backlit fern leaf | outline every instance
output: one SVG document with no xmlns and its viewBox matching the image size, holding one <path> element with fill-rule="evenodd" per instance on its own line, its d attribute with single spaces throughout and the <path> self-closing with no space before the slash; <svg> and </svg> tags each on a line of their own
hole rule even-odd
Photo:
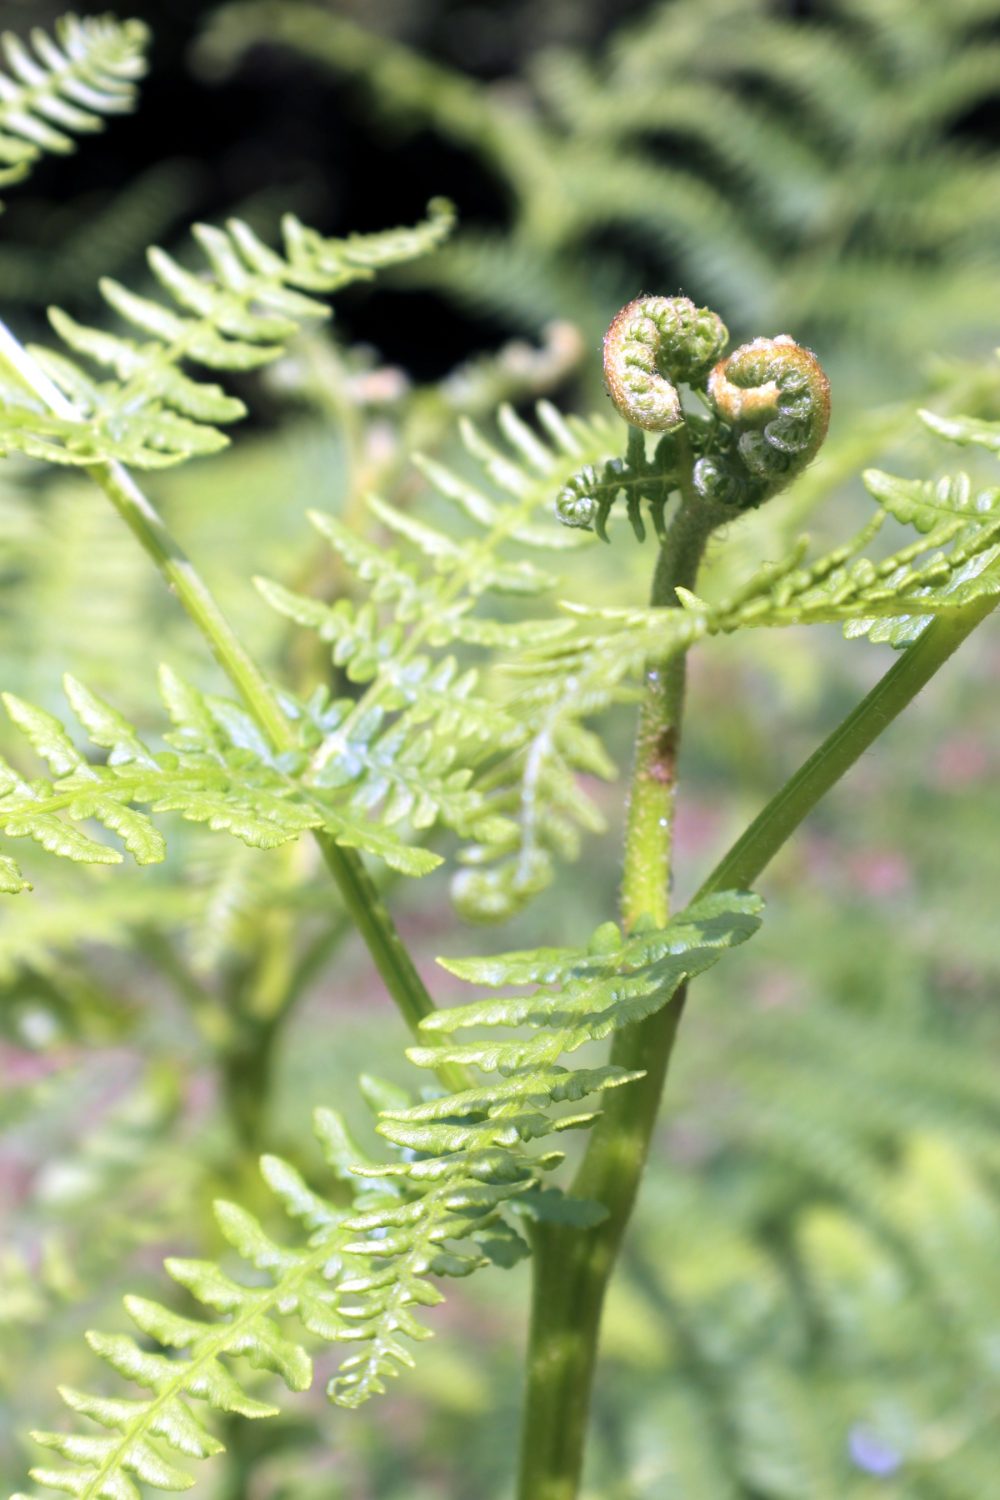
<svg viewBox="0 0 1000 1500">
<path fill-rule="evenodd" d="M 577 623 L 526 653 L 519 669 L 529 678 L 548 675 L 557 666 L 562 675 L 577 669 L 623 674 L 640 672 L 706 636 L 754 628 L 842 622 L 849 637 L 863 635 L 898 646 L 910 644 L 933 616 L 949 613 L 979 597 L 1000 593 L 1000 487 L 974 491 L 965 474 L 936 481 L 913 481 L 870 470 L 864 475 L 867 487 L 882 507 L 850 542 L 805 566 L 803 541 L 781 563 L 764 565 L 735 596 L 714 605 L 686 591 L 679 591 L 682 609 L 608 609 L 569 605 Z M 872 558 L 865 551 L 889 515 L 919 531 L 919 538 L 884 557 Z M 943 427 L 988 432 L 990 424 L 963 424 L 949 420 Z"/>
<path fill-rule="evenodd" d="M 451 206 L 436 200 L 426 221 L 416 227 L 328 240 L 287 215 L 283 223 L 284 255 L 271 251 L 244 222 L 232 220 L 224 230 L 201 224 L 193 232 L 207 263 L 206 272 L 193 273 L 161 249 L 149 251 L 150 270 L 168 295 L 169 304 L 135 294 L 111 279 L 103 279 L 100 290 L 112 309 L 143 336 L 140 341 L 84 326 L 56 308 L 50 314 L 53 326 L 71 354 L 112 372 L 112 380 L 98 382 L 68 354 L 34 346 L 28 353 L 56 388 L 59 400 L 46 403 L 20 381 L 5 381 L 0 419 L 0 452 L 22 452 L 50 462 L 85 466 L 114 459 L 139 468 L 158 467 L 219 450 L 227 441 L 219 427 L 244 415 L 244 405 L 215 384 L 192 378 L 181 367 L 188 362 L 215 370 L 247 370 L 275 360 L 303 320 L 328 315 L 316 297 L 373 275 L 377 269 L 432 249 L 450 232 Z"/>
<path fill-rule="evenodd" d="M 605 421 L 565 419 L 541 402 L 537 430 L 505 407 L 498 416 L 502 445 L 489 442 L 468 422 L 462 428 L 464 444 L 481 477 L 471 479 L 437 461 L 417 460 L 436 493 L 460 513 L 468 534 L 455 538 L 414 513 L 371 499 L 371 514 L 396 545 L 388 548 L 355 534 L 333 516 L 315 515 L 312 519 L 350 571 L 367 587 L 363 603 L 341 597 L 332 605 L 294 593 L 274 582 L 258 585 L 270 604 L 329 643 L 334 664 L 362 692 L 315 708 L 310 776 L 317 788 L 341 788 L 357 810 L 374 811 L 390 825 L 405 817 L 419 829 L 439 821 L 471 841 L 461 856 L 471 868 L 458 877 L 455 895 L 465 911 L 482 918 L 507 913 L 549 883 L 555 855 L 575 857 L 581 831 L 603 827 L 602 815 L 580 785 L 580 775 L 611 776 L 613 769 L 604 750 L 582 721 L 621 695 L 618 676 L 579 675 L 570 685 L 557 676 L 535 692 L 487 679 L 465 661 L 471 649 L 511 654 L 561 628 L 557 621 L 498 619 L 484 607 L 489 596 L 534 597 L 555 582 L 532 555 L 587 543 L 584 534 L 555 526 L 544 512 L 578 465 L 605 461 L 616 436 Z"/>
<path fill-rule="evenodd" d="M 33 28 L 27 45 L 9 31 L 0 36 L 5 71 L 0 71 L 0 185 L 20 180 L 44 152 L 62 154 L 74 150 L 73 136 L 100 130 L 104 117 L 132 109 L 136 82 L 145 72 L 146 27 L 139 21 L 120 22 L 111 16 L 79 18 L 69 14 L 56 22 L 55 39 L 40 28 Z"/>
<path fill-rule="evenodd" d="M 218 1223 L 229 1245 L 255 1272 L 253 1284 L 242 1283 L 210 1261 L 171 1259 L 166 1269 L 212 1316 L 195 1319 L 143 1298 L 126 1297 L 126 1309 L 142 1335 L 173 1353 L 152 1352 L 129 1335 L 90 1334 L 90 1347 L 119 1373 L 152 1393 L 142 1400 L 91 1396 L 71 1388 L 62 1393 L 70 1409 L 105 1429 L 100 1433 L 36 1432 L 36 1440 L 68 1461 L 70 1467 L 34 1469 L 38 1483 L 89 1500 L 138 1500 L 137 1482 L 168 1490 L 186 1489 L 194 1481 L 174 1457 L 211 1458 L 221 1447 L 191 1406 L 197 1400 L 218 1412 L 263 1418 L 276 1409 L 250 1396 L 227 1361 L 238 1355 L 299 1391 L 312 1383 L 312 1365 L 301 1335 L 288 1334 L 284 1320 L 295 1316 L 312 1340 L 358 1344 L 328 1385 L 330 1399 L 351 1407 L 384 1390 L 386 1380 L 414 1362 L 407 1344 L 430 1336 L 414 1310 L 440 1302 L 436 1279 L 467 1274 L 489 1263 L 512 1265 L 528 1248 L 503 1211 L 516 1204 L 528 1215 L 594 1223 L 595 1207 L 541 1187 L 541 1175 L 559 1164 L 561 1153 L 532 1153 L 530 1143 L 592 1122 L 593 1111 L 561 1113 L 560 1108 L 637 1077 L 616 1066 L 568 1069 L 558 1059 L 668 1005 L 684 979 L 703 971 L 757 930 L 761 902 L 752 896 L 727 893 L 698 902 L 661 929 L 643 923 L 628 937 L 607 923 L 584 950 L 548 949 L 447 964 L 453 973 L 493 987 L 535 985 L 534 994 L 497 997 L 429 1017 L 428 1037 L 444 1043 L 410 1049 L 413 1062 L 433 1068 L 446 1056 L 474 1065 L 488 1080 L 447 1096 L 409 1105 L 396 1090 L 369 1085 L 367 1092 L 394 1157 L 388 1164 L 370 1160 L 354 1145 L 337 1114 L 320 1110 L 315 1121 L 328 1164 L 355 1195 L 350 1207 L 336 1206 L 310 1188 L 295 1168 L 275 1157 L 263 1158 L 264 1178 L 287 1212 L 310 1232 L 303 1248 L 276 1243 L 254 1217 L 231 1203 L 217 1205 Z M 450 1034 L 480 1027 L 530 1028 L 532 1037 L 455 1043 Z"/>
<path fill-rule="evenodd" d="M 49 767 L 51 778 L 27 781 L 5 762 L 0 762 L 0 829 L 9 837 L 29 837 L 60 857 L 87 863 L 120 863 L 119 850 L 86 834 L 77 824 L 90 820 L 117 837 L 138 864 L 157 863 L 165 854 L 164 839 L 140 805 L 157 812 L 178 812 L 186 819 L 228 832 L 255 848 L 274 848 L 312 829 L 326 829 L 342 845 L 365 849 L 410 874 L 424 873 L 438 862 L 432 854 L 409 848 L 388 831 L 363 820 L 319 790 L 306 789 L 293 767 L 272 753 L 249 716 L 229 701 L 202 696 L 168 669 L 163 669 L 160 686 L 173 723 L 170 752 L 153 752 L 123 716 L 70 677 L 65 689 L 79 720 L 94 744 L 108 755 L 104 765 L 88 761 L 53 715 L 8 694 L 4 700 L 11 718 Z M 16 893 L 27 885 L 13 860 L 6 856 L 0 869 L 5 890 Z"/>
</svg>

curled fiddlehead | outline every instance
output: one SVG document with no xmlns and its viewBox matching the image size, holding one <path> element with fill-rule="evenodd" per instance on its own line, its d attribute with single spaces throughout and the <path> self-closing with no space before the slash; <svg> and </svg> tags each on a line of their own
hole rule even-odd
<svg viewBox="0 0 1000 1500">
<path fill-rule="evenodd" d="M 741 509 L 753 508 L 783 488 L 815 457 L 827 433 L 830 411 L 830 384 L 816 356 L 785 334 L 771 339 L 761 337 L 741 346 L 713 368 L 706 384 L 709 402 L 728 430 L 727 439 L 697 459 L 693 472 L 694 488 L 705 497 Z"/>
<path fill-rule="evenodd" d="M 603 354 L 605 382 L 614 405 L 630 424 L 647 430 L 668 431 L 684 423 L 684 415 L 675 381 L 700 385 L 728 342 L 728 333 L 719 316 L 707 308 L 698 308 L 689 298 L 653 296 L 634 299 L 617 314 L 604 337 Z"/>
<path fill-rule="evenodd" d="M 714 525 L 731 513 L 756 507 L 786 486 L 814 458 L 826 435 L 830 410 L 829 382 L 816 356 L 786 335 L 755 339 L 720 359 L 729 334 L 717 314 L 682 297 L 641 297 L 627 304 L 614 319 L 604 339 L 604 372 L 609 396 L 630 427 L 626 454 L 580 470 L 556 496 L 556 515 L 565 525 L 593 530 L 606 542 L 608 516 L 617 497 L 625 494 L 629 522 L 640 542 L 646 536 L 640 506 L 647 504 L 658 539 L 665 541 L 665 507 L 673 494 L 682 492 L 714 508 Z M 710 415 L 686 413 L 677 384 L 684 383 L 700 395 Z M 661 433 L 653 455 L 646 453 L 646 431 Z"/>
</svg>

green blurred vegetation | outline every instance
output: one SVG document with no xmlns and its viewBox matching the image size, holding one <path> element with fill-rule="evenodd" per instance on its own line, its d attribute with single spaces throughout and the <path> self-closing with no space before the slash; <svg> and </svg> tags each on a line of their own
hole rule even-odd
<svg viewBox="0 0 1000 1500">
<path fill-rule="evenodd" d="M 459 10 L 468 36 L 497 24 L 490 7 L 305 5 L 244 0 L 211 17 L 187 65 L 221 78 L 253 48 L 295 51 L 321 78 L 354 83 L 337 119 L 382 142 L 384 221 L 407 216 L 393 196 L 392 152 L 407 133 L 466 152 L 509 205 L 501 223 L 468 225 L 442 254 L 396 273 L 395 317 L 430 290 L 437 320 L 486 317 L 496 347 L 441 381 L 414 382 L 371 349 L 312 333 L 247 390 L 266 417 L 224 453 L 149 486 L 250 644 L 300 688 L 329 668 L 259 602 L 248 580 L 261 569 L 295 587 L 342 587 L 302 522 L 309 506 L 357 520 L 366 490 L 416 505 L 423 491 L 405 457 L 415 447 L 455 460 L 454 419 L 552 392 L 585 408 L 600 399 L 593 343 L 620 302 L 642 287 L 713 299 L 738 333 L 782 328 L 813 341 L 835 379 L 830 447 L 796 490 L 741 525 L 749 560 L 776 554 L 801 527 L 839 538 L 865 509 L 856 475 L 869 462 L 926 475 L 943 459 L 910 415 L 913 395 L 938 408 L 1000 415 L 1000 383 L 985 355 L 1000 338 L 1000 162 L 976 111 L 1000 95 L 1000 7 L 987 1 L 830 0 L 795 18 L 789 6 L 690 0 L 648 7 L 597 46 L 588 6 L 536 6 L 553 30 L 516 75 L 484 82 L 406 41 L 442 33 Z M 761 883 L 770 918 L 747 954 L 697 983 L 645 1193 L 608 1313 L 587 1491 L 592 1500 L 876 1500 L 985 1500 L 1000 1469 L 1000 1095 L 996 1078 L 1000 784 L 995 702 L 1000 666 L 995 627 L 975 639 L 824 805 Z M 152 872 L 92 871 L 30 856 L 37 891 L 0 914 L 0 1473 L 15 1488 L 27 1466 L 26 1429 L 57 1425 L 56 1383 L 83 1384 L 84 1327 L 123 1327 L 122 1290 L 164 1294 L 161 1255 L 219 1253 L 209 1202 L 219 1191 L 267 1214 L 253 1161 L 263 1146 L 311 1168 L 308 1110 L 350 1100 L 359 1071 L 401 1072 L 404 1035 L 308 852 L 234 850 L 185 825 L 173 831 L 169 863 Z M 500 1500 L 509 1493 L 527 1278 L 519 1270 L 450 1296 L 417 1383 L 358 1413 L 331 1412 L 318 1389 L 275 1422 L 225 1433 L 229 1456 L 198 1481 L 216 1496 L 342 1500 Z M 151 721 L 160 659 L 215 687 L 192 632 L 98 494 L 82 480 L 8 460 L 0 477 L 1 684 L 58 712 L 66 669 Z M 695 664 L 683 770 L 682 894 L 881 668 L 891 653 L 823 630 L 712 644 Z M 604 919 L 615 903 L 619 836 L 616 789 L 599 789 L 610 825 L 546 897 L 503 932 L 503 947 L 572 940 Z M 156 205 L 179 184 L 171 175 L 125 185 L 71 257 L 90 277 L 171 218 Z M 419 958 L 481 949 L 484 934 L 457 928 L 438 876 L 391 892 Z M 648 561 L 637 547 L 585 554 L 577 594 L 633 599 Z M 37 285 L 0 224 L 0 275 L 10 256 L 12 296 L 30 302 L 76 295 L 65 269 Z M 248 1099 L 243 1038 L 265 1059 Z M 627 766 L 627 724 L 609 732 Z"/>
</svg>

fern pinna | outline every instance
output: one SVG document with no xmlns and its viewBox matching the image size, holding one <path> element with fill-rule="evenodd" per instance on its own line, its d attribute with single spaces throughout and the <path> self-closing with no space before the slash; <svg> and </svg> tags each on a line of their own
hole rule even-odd
<svg viewBox="0 0 1000 1500">
<path fill-rule="evenodd" d="M 608 923 L 584 950 L 546 949 L 449 964 L 459 976 L 494 986 L 538 986 L 530 996 L 499 997 L 434 1014 L 425 1045 L 410 1049 L 413 1062 L 432 1069 L 446 1059 L 477 1068 L 491 1080 L 411 1105 L 373 1081 L 367 1087 L 381 1134 L 396 1150 L 388 1162 L 373 1161 L 351 1140 L 339 1115 L 318 1110 L 315 1126 L 329 1167 L 353 1198 L 346 1206 L 319 1195 L 287 1161 L 264 1157 L 264 1178 L 290 1217 L 301 1221 L 310 1234 L 304 1247 L 277 1244 L 251 1215 L 231 1203 L 217 1205 L 219 1227 L 231 1247 L 270 1284 L 239 1283 L 212 1262 L 170 1259 L 166 1269 L 216 1320 L 193 1319 L 141 1298 L 126 1298 L 127 1310 L 141 1332 L 181 1357 L 152 1353 L 127 1335 L 89 1334 L 92 1349 L 123 1376 L 151 1392 L 149 1398 L 128 1400 L 62 1392 L 71 1409 L 108 1430 L 105 1435 L 35 1433 L 36 1439 L 74 1466 L 34 1470 L 38 1483 L 84 1497 L 136 1497 L 135 1480 L 169 1491 L 188 1488 L 193 1479 L 165 1450 L 190 1458 L 208 1458 L 220 1448 L 190 1403 L 251 1417 L 266 1417 L 276 1409 L 247 1394 L 243 1381 L 224 1361 L 239 1355 L 300 1391 L 311 1382 L 312 1368 L 301 1337 L 277 1325 L 293 1315 L 312 1338 L 358 1345 L 329 1383 L 330 1399 L 349 1407 L 384 1389 L 385 1381 L 414 1362 L 406 1343 L 429 1336 L 415 1310 L 440 1302 L 437 1279 L 465 1275 L 486 1264 L 513 1265 L 529 1248 L 507 1211 L 514 1209 L 529 1220 L 587 1224 L 602 1210 L 541 1184 L 562 1159 L 561 1152 L 533 1153 L 531 1142 L 591 1123 L 594 1113 L 559 1113 L 559 1107 L 628 1083 L 632 1075 L 614 1066 L 567 1068 L 560 1060 L 588 1041 L 599 1040 L 667 1006 L 682 981 L 710 967 L 729 948 L 746 940 L 759 924 L 757 899 L 724 895 L 697 903 L 660 930 L 645 923 L 628 937 Z M 443 1032 L 528 1025 L 532 1038 L 434 1044 Z"/>
<path fill-rule="evenodd" d="M 474 666 L 461 668 L 451 649 L 517 648 L 547 625 L 505 623 L 477 609 L 490 594 L 534 597 L 555 581 L 524 553 L 559 550 L 574 538 L 536 515 L 544 497 L 588 455 L 605 451 L 611 439 L 607 424 L 566 421 L 543 403 L 544 436 L 528 428 L 511 410 L 500 414 L 508 451 L 498 450 L 467 424 L 465 442 L 488 476 L 479 487 L 436 462 L 423 464 L 430 482 L 478 529 L 461 541 L 375 498 L 373 515 L 405 544 L 408 557 L 357 537 L 333 516 L 314 514 L 315 526 L 370 593 L 369 602 L 324 604 L 262 579 L 259 591 L 269 603 L 331 644 L 333 664 L 362 690 L 354 697 L 333 697 L 321 690 L 305 703 L 283 702 L 295 729 L 295 743 L 278 754 L 247 711 L 225 699 L 200 694 L 169 670 L 162 673 L 162 693 L 173 723 L 168 752 L 153 751 L 121 714 L 77 682 L 67 681 L 66 692 L 86 734 L 109 757 L 103 766 L 87 762 L 51 715 L 7 695 L 8 713 L 50 767 L 50 781 L 29 781 L 5 765 L 0 828 L 8 836 L 33 838 L 51 851 L 82 861 L 117 862 L 122 856 L 73 825 L 89 819 L 117 835 L 140 864 L 163 858 L 163 840 L 138 805 L 226 829 L 253 846 L 273 847 L 310 829 L 321 829 L 345 847 L 361 849 L 408 875 L 425 874 L 440 863 L 440 855 L 407 844 L 401 830 L 423 831 L 438 823 L 471 841 L 465 857 L 474 865 L 456 884 L 464 908 L 487 916 L 527 898 L 551 877 L 551 849 L 574 853 L 577 827 L 601 824 L 574 771 L 610 771 L 610 764 L 592 736 L 572 720 L 615 695 L 612 681 L 582 702 L 564 693 L 565 733 L 552 737 L 549 693 L 541 693 L 516 716 L 495 695 L 483 696 Z M 6 890 L 23 889 L 23 877 L 9 855 L 0 866 Z"/>
<path fill-rule="evenodd" d="M 159 248 L 149 251 L 150 269 L 176 308 L 136 294 L 109 278 L 101 283 L 102 294 L 113 310 L 145 339 L 141 342 L 84 326 L 57 309 L 49 313 L 54 327 L 71 353 L 113 373 L 112 381 L 98 383 L 67 353 L 32 347 L 29 366 L 13 344 L 3 349 L 7 365 L 0 450 L 25 453 L 50 462 L 80 465 L 120 461 L 139 468 L 156 467 L 215 451 L 227 441 L 218 427 L 244 415 L 244 405 L 213 383 L 192 379 L 181 367 L 186 361 L 215 370 L 248 370 L 275 359 L 304 319 L 327 316 L 325 307 L 309 294 L 334 292 L 355 281 L 370 278 L 377 269 L 431 249 L 447 235 L 452 221 L 450 206 L 439 201 L 422 226 L 341 240 L 325 239 L 289 215 L 284 222 L 285 255 L 270 250 L 244 222 L 231 220 L 225 231 L 204 224 L 193 231 L 209 273 L 195 274 Z"/>
<path fill-rule="evenodd" d="M 100 130 L 104 117 L 132 109 L 135 99 L 135 85 L 145 72 L 146 27 L 138 20 L 121 23 L 110 17 L 79 18 L 68 14 L 57 23 L 55 38 L 39 27 L 33 28 L 27 45 L 8 31 L 0 37 L 6 71 L 0 73 L 0 186 L 19 182 L 44 153 L 67 153 L 74 148 L 73 136 Z"/>
</svg>

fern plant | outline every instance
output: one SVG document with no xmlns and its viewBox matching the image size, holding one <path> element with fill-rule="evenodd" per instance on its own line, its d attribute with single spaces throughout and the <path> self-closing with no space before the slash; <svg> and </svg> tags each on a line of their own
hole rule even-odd
<svg viewBox="0 0 1000 1500">
<path fill-rule="evenodd" d="M 86 472 L 171 587 L 228 680 L 230 696 L 201 691 L 168 665 L 159 679 L 169 726 L 158 740 L 72 676 L 64 689 L 90 749 L 50 710 L 8 693 L 7 715 L 47 774 L 0 763 L 0 829 L 73 863 L 157 863 L 165 853 L 158 815 L 176 813 L 255 850 L 283 850 L 308 833 L 381 977 L 415 1037 L 407 1057 L 435 1080 L 413 1094 L 367 1076 L 361 1083 L 382 1145 L 376 1154 L 354 1140 L 340 1111 L 322 1105 L 314 1117 L 331 1184 L 321 1191 L 301 1163 L 265 1153 L 261 1173 L 290 1224 L 279 1237 L 259 1214 L 226 1199 L 216 1206 L 218 1230 L 235 1258 L 170 1257 L 166 1269 L 197 1310 L 130 1295 L 125 1306 L 139 1334 L 90 1333 L 90 1347 L 141 1394 L 61 1393 L 79 1425 L 34 1436 L 55 1458 L 32 1471 L 38 1485 L 95 1500 L 191 1486 L 190 1462 L 220 1453 L 214 1418 L 267 1418 L 278 1409 L 240 1361 L 300 1392 L 312 1382 L 316 1347 L 348 1346 L 326 1389 L 334 1404 L 355 1408 L 413 1364 L 442 1281 L 530 1258 L 533 1292 L 520 1482 L 523 1500 L 570 1500 L 578 1493 L 603 1302 L 639 1189 L 688 985 L 760 927 L 761 902 L 750 887 L 805 817 L 994 607 L 1000 594 L 1000 512 L 996 488 L 866 475 L 881 510 L 859 537 L 805 567 L 802 546 L 758 571 L 738 595 L 714 604 L 696 593 L 701 560 L 713 533 L 739 538 L 739 520 L 796 480 L 825 438 L 831 391 L 818 358 L 787 335 L 760 337 L 730 352 L 722 318 L 682 297 L 641 297 L 621 309 L 604 340 L 607 389 L 625 424 L 565 417 L 543 402 L 533 423 L 502 407 L 495 439 L 465 425 L 466 467 L 420 459 L 428 500 L 419 512 L 370 498 L 376 542 L 324 513 L 313 519 L 355 585 L 352 597 L 323 599 L 261 579 L 263 600 L 329 647 L 330 670 L 311 692 L 290 691 L 259 665 L 129 470 L 156 470 L 217 452 L 243 405 L 194 370 L 246 371 L 273 359 L 328 292 L 438 246 L 452 227 L 444 203 L 416 228 L 331 241 L 288 219 L 280 255 L 239 222 L 195 231 L 206 264 L 197 272 L 157 249 L 149 257 L 168 304 L 105 283 L 104 298 L 138 337 L 83 326 L 56 310 L 51 320 L 66 350 L 26 347 L 4 329 L 0 443 L 10 454 Z M 899 649 L 897 662 L 762 810 L 681 910 L 671 911 L 677 766 L 689 648 L 718 634 L 834 622 Z M 453 977 L 499 993 L 438 1010 L 363 855 L 403 877 L 428 876 L 462 840 L 459 909 L 482 920 L 506 916 L 534 899 L 602 818 L 583 781 L 614 774 L 606 738 L 609 709 L 638 705 L 618 916 L 567 943 L 445 962 Z M 633 539 L 653 554 L 650 606 L 625 611 L 550 602 L 585 548 L 630 548 Z M 981 420 L 926 419 L 942 438 L 997 449 L 996 428 Z M 884 557 L 865 554 L 886 514 L 919 535 Z M 4 852 L 2 881 L 12 900 L 31 901 L 22 867 Z M 583 1132 L 571 1173 L 547 1137 Z M 781 1494 L 760 1457 L 739 1467 L 745 1481 Z M 810 1222 L 810 1233 L 821 1296 L 825 1224 Z"/>
</svg>

